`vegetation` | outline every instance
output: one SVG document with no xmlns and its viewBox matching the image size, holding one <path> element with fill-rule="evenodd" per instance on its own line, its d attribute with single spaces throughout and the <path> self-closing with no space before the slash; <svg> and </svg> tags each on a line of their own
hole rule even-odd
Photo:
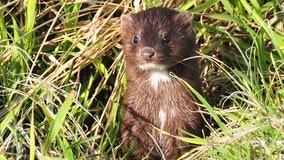
<svg viewBox="0 0 284 160">
<path fill-rule="evenodd" d="M 284 2 L 280 0 L 209 0 L 203 1 L 189 0 L 178 0 L 174 2 L 167 0 L 146 0 L 142 2 L 136 1 L 87 1 L 83 0 L 65 1 L 27 0 L 29 1 L 11 0 L 7 2 L 0 1 L 0 137 L 0 159 L 90 159 L 118 159 L 117 152 L 120 147 L 117 141 L 121 115 L 121 101 L 125 87 L 124 66 L 119 34 L 120 18 L 121 13 L 132 13 L 144 8 L 163 6 L 194 14 L 194 22 L 202 69 L 203 93 L 199 94 L 189 87 L 198 97 L 205 114 L 210 115 L 212 120 L 207 121 L 211 131 L 211 136 L 205 138 L 181 139 L 201 145 L 182 156 L 191 159 L 284 159 L 284 17 Z"/>
</svg>

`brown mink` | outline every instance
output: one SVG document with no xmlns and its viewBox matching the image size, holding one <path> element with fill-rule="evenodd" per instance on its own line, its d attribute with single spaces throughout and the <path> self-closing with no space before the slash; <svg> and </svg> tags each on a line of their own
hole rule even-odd
<svg viewBox="0 0 284 160">
<path fill-rule="evenodd" d="M 190 14 L 179 12 L 165 8 L 153 8 L 135 14 L 123 15 L 121 18 L 121 34 L 124 50 L 124 57 L 126 64 L 127 87 L 124 97 L 123 104 L 123 119 L 121 131 L 121 136 L 122 144 L 129 147 L 133 145 L 137 145 L 131 159 L 159 159 L 163 158 L 168 159 L 176 159 L 189 150 L 190 148 L 189 144 L 177 139 L 159 132 L 155 127 L 159 128 L 173 135 L 182 136 L 186 136 L 185 131 L 202 137 L 203 120 L 198 108 L 194 101 L 192 96 L 184 85 L 170 75 L 171 72 L 180 77 L 200 92 L 200 85 L 198 61 L 196 58 L 189 58 L 197 55 L 195 43 L 195 34 Z"/>
</svg>

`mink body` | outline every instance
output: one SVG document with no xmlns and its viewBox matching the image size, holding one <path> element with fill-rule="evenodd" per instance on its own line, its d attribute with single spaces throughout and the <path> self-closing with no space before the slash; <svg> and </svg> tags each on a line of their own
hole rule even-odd
<svg viewBox="0 0 284 160">
<path fill-rule="evenodd" d="M 170 75 L 170 71 L 184 80 L 197 90 L 200 91 L 200 84 L 198 62 L 197 58 L 189 58 L 198 55 L 195 51 L 195 35 L 191 20 L 191 16 L 187 13 L 181 13 L 170 9 L 162 8 L 153 8 L 136 14 L 124 15 L 121 18 L 121 36 L 123 41 L 124 53 L 124 57 L 126 64 L 127 87 L 123 101 L 124 106 L 123 111 L 123 120 L 121 130 L 121 138 L 123 145 L 130 147 L 134 143 L 136 147 L 131 159 L 139 159 L 143 158 L 152 159 L 160 159 L 164 156 L 165 159 L 176 159 L 189 150 L 190 148 L 189 144 L 177 139 L 159 132 L 155 127 L 177 136 L 186 136 L 185 131 L 200 136 L 202 136 L 203 120 L 192 96 L 182 83 Z"/>
</svg>

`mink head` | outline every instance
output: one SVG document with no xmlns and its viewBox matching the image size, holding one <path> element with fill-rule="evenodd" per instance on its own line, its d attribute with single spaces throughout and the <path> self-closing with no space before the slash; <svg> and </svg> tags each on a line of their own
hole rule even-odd
<svg viewBox="0 0 284 160">
<path fill-rule="evenodd" d="M 167 70 L 181 63 L 183 59 L 196 55 L 195 48 L 195 35 L 192 23 L 190 14 L 186 13 L 181 13 L 170 9 L 164 8 L 154 8 L 134 14 L 123 15 L 121 18 L 121 36 L 123 41 L 124 53 L 125 60 L 128 66 L 134 66 L 143 70 L 149 71 L 158 70 Z"/>
</svg>

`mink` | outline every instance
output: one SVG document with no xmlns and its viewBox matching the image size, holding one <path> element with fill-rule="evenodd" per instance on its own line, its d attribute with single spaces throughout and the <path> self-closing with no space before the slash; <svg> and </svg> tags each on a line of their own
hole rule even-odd
<svg viewBox="0 0 284 160">
<path fill-rule="evenodd" d="M 126 71 L 127 87 L 123 99 L 123 114 L 121 130 L 121 144 L 130 147 L 134 145 L 135 149 L 130 159 L 159 159 L 163 158 L 168 159 L 176 159 L 189 150 L 192 146 L 188 143 L 177 139 L 171 136 L 163 134 L 158 128 L 176 136 L 188 136 L 185 131 L 198 136 L 202 136 L 202 129 L 204 125 L 204 121 L 192 95 L 182 82 L 170 75 L 172 73 L 184 80 L 198 91 L 200 91 L 200 71 L 198 63 L 195 41 L 195 33 L 192 22 L 192 17 L 189 13 L 181 12 L 166 8 L 153 8 L 133 14 L 121 15 L 121 33 Z"/>
</svg>

